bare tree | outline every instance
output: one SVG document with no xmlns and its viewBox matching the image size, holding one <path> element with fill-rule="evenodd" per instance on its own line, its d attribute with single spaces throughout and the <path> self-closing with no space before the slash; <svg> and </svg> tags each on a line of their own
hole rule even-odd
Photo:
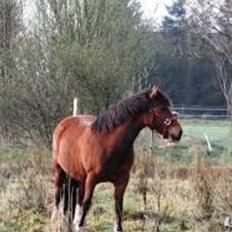
<svg viewBox="0 0 232 232">
<path fill-rule="evenodd" d="M 25 135 L 40 145 L 50 146 L 53 130 L 58 121 L 71 113 L 72 100 L 77 94 L 80 101 L 80 111 L 97 115 L 106 110 L 109 106 L 117 101 L 127 90 L 131 90 L 131 84 L 133 77 L 141 75 L 143 70 L 149 70 L 155 63 L 155 43 L 151 27 L 142 21 L 139 5 L 136 1 L 126 0 L 98 0 L 77 0 L 73 1 L 55 0 L 38 0 L 34 26 L 20 34 L 14 44 L 14 66 L 11 70 L 12 76 L 5 85 L 6 92 L 0 92 L 0 118 L 6 125 L 11 125 L 11 129 Z"/>
<path fill-rule="evenodd" d="M 18 33 L 22 28 L 22 19 L 20 16 L 22 13 L 22 6 L 19 0 L 0 0 L 0 77 L 4 77 L 9 74 L 8 70 L 10 69 L 11 63 L 11 50 L 12 44 L 14 39 Z"/>
<path fill-rule="evenodd" d="M 216 72 L 219 85 L 224 97 L 229 111 L 231 115 L 232 113 L 232 48 L 232 0 L 225 0 L 219 4 L 215 1 L 203 0 L 202 1 L 196 0 L 195 2 L 191 1 L 191 6 L 189 0 L 188 5 L 191 12 L 192 30 L 194 34 L 198 36 L 203 43 L 207 45 L 209 54 L 212 61 L 215 65 Z"/>
<path fill-rule="evenodd" d="M 0 69 L 1 77 L 5 77 L 6 73 L 6 65 L 7 53 L 9 50 L 11 41 L 12 25 L 12 1 L 2 0 L 0 0 Z"/>
<path fill-rule="evenodd" d="M 4 110 L 6 105 L 6 101 L 8 94 L 9 89 L 7 88 L 7 84 L 12 77 L 12 73 L 11 71 L 14 65 L 13 62 L 13 46 L 15 38 L 22 28 L 22 17 L 21 19 L 22 11 L 21 4 L 20 0 L 0 0 L 0 132 L 3 137 L 7 137 L 9 134 L 9 125 L 6 124 L 2 113 Z M 8 99 L 9 101 L 12 99 Z"/>
</svg>

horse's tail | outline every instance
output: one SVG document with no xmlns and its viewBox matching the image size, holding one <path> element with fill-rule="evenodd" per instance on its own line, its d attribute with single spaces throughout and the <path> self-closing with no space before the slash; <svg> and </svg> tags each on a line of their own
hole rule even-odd
<svg viewBox="0 0 232 232">
<path fill-rule="evenodd" d="M 64 195 L 64 189 L 65 177 L 65 173 L 58 161 L 59 153 L 59 146 L 61 135 L 63 132 L 63 126 L 59 124 L 56 128 L 53 134 L 52 149 L 52 163 L 54 171 L 55 177 L 54 176 L 55 192 L 55 207 L 52 215 L 52 219 L 53 221 L 56 217 L 60 203 L 61 200 Z"/>
<path fill-rule="evenodd" d="M 59 146 L 61 137 L 64 131 L 65 127 L 60 123 L 56 128 L 53 134 L 52 147 L 52 158 L 53 164 L 56 164 L 57 162 L 58 157 L 59 153 Z"/>
<path fill-rule="evenodd" d="M 59 157 L 59 148 L 60 142 L 62 135 L 65 130 L 65 126 L 60 123 L 57 127 L 54 132 L 53 136 L 53 140 L 52 149 L 53 149 L 52 154 L 52 161 L 55 172 L 55 179 L 56 185 L 60 195 L 56 197 L 60 199 L 63 198 L 64 200 L 63 209 L 63 213 L 65 214 L 69 213 L 68 214 L 70 221 L 74 218 L 75 213 L 76 199 L 77 184 L 75 180 L 67 173 L 63 170 L 58 161 Z"/>
</svg>

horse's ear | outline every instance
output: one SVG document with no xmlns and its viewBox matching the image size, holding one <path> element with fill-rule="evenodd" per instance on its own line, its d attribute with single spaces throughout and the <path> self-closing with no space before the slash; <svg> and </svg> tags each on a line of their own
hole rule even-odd
<svg viewBox="0 0 232 232">
<path fill-rule="evenodd" d="M 155 85 L 151 88 L 149 95 L 150 98 L 152 98 L 156 96 L 159 89 L 159 87 Z"/>
</svg>

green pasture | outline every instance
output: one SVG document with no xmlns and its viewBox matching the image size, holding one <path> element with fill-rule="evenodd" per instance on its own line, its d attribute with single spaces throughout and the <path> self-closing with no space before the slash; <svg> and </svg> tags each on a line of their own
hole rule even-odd
<svg viewBox="0 0 232 232">
<path fill-rule="evenodd" d="M 181 121 L 184 131 L 184 139 L 195 138 L 201 139 L 204 140 L 204 134 L 208 135 L 210 140 L 214 143 L 215 142 L 224 143 L 225 146 L 230 145 L 226 142 L 231 141 L 232 129 L 232 123 L 228 120 L 220 120 L 222 121 L 216 120 L 203 120 L 197 119 L 199 120 L 185 120 Z"/>
<path fill-rule="evenodd" d="M 193 162 L 194 156 L 198 153 L 204 154 L 210 159 L 218 163 L 223 163 L 232 162 L 232 123 L 228 120 L 202 120 L 198 119 L 196 120 L 180 120 L 183 128 L 183 136 L 181 140 L 174 148 L 165 150 L 157 148 L 158 151 L 157 154 L 162 156 L 173 161 Z M 206 139 L 204 135 L 207 135 L 209 139 L 213 152 L 209 153 Z"/>
</svg>

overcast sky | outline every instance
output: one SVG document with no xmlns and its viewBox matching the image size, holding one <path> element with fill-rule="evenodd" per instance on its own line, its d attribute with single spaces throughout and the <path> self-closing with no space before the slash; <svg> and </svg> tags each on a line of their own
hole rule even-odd
<svg viewBox="0 0 232 232">
<path fill-rule="evenodd" d="M 159 23 L 161 22 L 163 17 L 165 16 L 167 12 L 166 10 L 166 6 L 170 6 L 172 4 L 173 0 L 139 0 L 141 3 L 142 9 L 144 13 L 144 17 L 149 19 L 153 19 L 155 23 Z M 25 14 L 25 18 L 26 20 L 30 20 L 33 19 L 34 9 L 32 0 L 25 0 L 26 9 L 24 13 Z"/>
<path fill-rule="evenodd" d="M 153 19 L 157 22 L 160 23 L 160 22 L 164 16 L 165 16 L 167 12 L 166 10 L 166 6 L 170 6 L 173 2 L 173 0 L 140 0 L 142 7 L 143 12 L 144 10 L 144 17 L 151 19 Z"/>
</svg>

